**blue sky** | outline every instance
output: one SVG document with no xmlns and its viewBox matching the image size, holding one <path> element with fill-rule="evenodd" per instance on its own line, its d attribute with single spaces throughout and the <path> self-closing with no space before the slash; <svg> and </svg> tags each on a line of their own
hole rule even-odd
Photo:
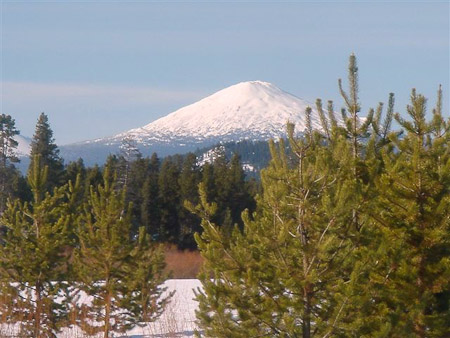
<svg viewBox="0 0 450 338">
<path fill-rule="evenodd" d="M 297 96 L 313 102 L 318 97 L 335 100 L 337 108 L 341 105 L 337 84 L 338 77 L 345 79 L 348 55 L 355 51 L 359 61 L 361 99 L 364 112 L 381 101 L 386 101 L 390 91 L 396 94 L 396 110 L 403 114 L 412 86 L 429 98 L 429 107 L 434 104 L 438 84 L 443 84 L 447 117 L 449 104 L 449 2 L 366 2 L 146 2 L 80 2 L 1 1 L 1 112 L 12 115 L 23 135 L 32 136 L 39 112 L 47 112 L 57 143 L 62 144 L 110 135 L 146 124 L 172 111 L 225 87 L 242 81 L 253 80 L 268 81 Z"/>
</svg>

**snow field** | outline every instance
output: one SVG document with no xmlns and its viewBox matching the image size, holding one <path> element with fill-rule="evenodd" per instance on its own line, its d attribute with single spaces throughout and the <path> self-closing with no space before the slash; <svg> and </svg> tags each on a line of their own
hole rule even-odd
<svg viewBox="0 0 450 338">
<path fill-rule="evenodd" d="M 121 335 L 116 334 L 112 337 L 128 337 L 139 338 L 162 337 L 193 337 L 196 329 L 197 329 L 195 311 L 198 305 L 194 299 L 195 297 L 194 291 L 201 287 L 200 281 L 196 279 L 169 279 L 162 285 L 167 288 L 166 293 L 175 292 L 170 302 L 163 313 L 157 320 L 142 327 L 136 327 Z M 94 336 L 87 336 L 78 326 L 72 326 L 63 329 L 57 336 L 59 338 L 85 338 L 90 337 L 95 338 L 104 337 L 100 334 Z M 0 337 L 18 337 L 17 333 L 19 329 L 19 324 L 0 324 Z M 80 294 L 79 304 L 85 304 L 90 302 L 90 297 L 83 293 Z"/>
</svg>

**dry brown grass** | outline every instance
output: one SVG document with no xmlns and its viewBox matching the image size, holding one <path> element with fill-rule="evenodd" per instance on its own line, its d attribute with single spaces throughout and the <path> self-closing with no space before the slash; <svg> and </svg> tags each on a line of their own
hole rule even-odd
<svg viewBox="0 0 450 338">
<path fill-rule="evenodd" d="M 185 250 L 181 250 L 177 249 L 175 245 L 168 245 L 165 249 L 166 272 L 172 272 L 171 278 L 178 279 L 187 279 L 196 278 L 203 263 L 203 259 L 198 251 Z"/>
</svg>

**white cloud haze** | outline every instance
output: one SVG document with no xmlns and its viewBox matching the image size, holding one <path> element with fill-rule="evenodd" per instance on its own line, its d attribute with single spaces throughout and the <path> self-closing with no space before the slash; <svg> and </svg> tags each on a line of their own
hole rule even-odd
<svg viewBox="0 0 450 338">
<path fill-rule="evenodd" d="M 11 82 L 5 81 L 3 85 L 2 99 L 7 102 L 16 102 L 25 101 L 30 102 L 63 101 L 69 99 L 74 100 L 79 99 L 115 103 L 157 104 L 199 99 L 205 92 L 189 90 L 166 90 L 149 87 L 133 86 L 105 85 L 83 84 L 55 84 L 24 82 Z"/>
</svg>

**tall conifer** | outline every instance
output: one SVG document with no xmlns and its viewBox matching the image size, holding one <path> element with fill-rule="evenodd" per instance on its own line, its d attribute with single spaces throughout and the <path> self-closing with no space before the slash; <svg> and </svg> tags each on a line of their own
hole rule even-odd
<svg viewBox="0 0 450 338">
<path fill-rule="evenodd" d="M 15 120 L 10 115 L 2 114 L 0 116 L 0 215 L 1 215 L 6 206 L 6 201 L 8 197 L 12 197 L 14 192 L 13 182 L 17 179 L 18 174 L 13 164 L 19 162 L 16 151 L 18 144 L 14 137 L 20 133 L 15 126 Z"/>
<path fill-rule="evenodd" d="M 31 162 L 28 171 L 28 175 L 33 170 L 34 162 L 37 157 L 41 161 L 40 166 L 43 167 L 48 166 L 48 176 L 46 184 L 46 190 L 49 191 L 58 186 L 63 182 L 64 178 L 63 176 L 64 170 L 63 160 L 59 155 L 59 150 L 53 137 L 53 132 L 48 121 L 48 117 L 45 113 L 41 113 L 36 124 L 35 132 L 32 139 L 30 156 Z M 35 156 L 39 154 L 39 157 Z"/>
<path fill-rule="evenodd" d="M 343 309 L 349 299 L 339 293 L 345 278 L 351 279 L 346 269 L 348 256 L 352 249 L 345 220 L 349 209 L 345 206 L 351 198 L 352 191 L 344 187 L 340 178 L 351 176 L 351 149 L 344 140 L 339 151 L 333 153 L 325 146 L 321 135 L 314 133 L 298 140 L 294 135 L 294 126 L 290 124 L 288 130 L 290 145 L 295 161 L 290 161 L 285 151 L 284 143 L 281 139 L 278 147 L 271 143 L 272 162 L 261 174 L 263 193 L 257 200 L 257 211 L 253 216 L 245 215 L 243 233 L 236 227 L 229 237 L 222 229 L 212 222 L 211 213 L 216 212 L 217 206 L 207 203 L 204 185 L 200 185 L 202 205 L 194 209 L 203 216 L 203 234 L 195 236 L 205 261 L 205 268 L 200 277 L 204 289 L 198 296 L 199 304 L 198 319 L 207 336 L 222 337 L 273 336 L 311 337 L 315 335 L 327 336 L 339 333 L 339 324 L 342 319 Z M 306 116 L 310 118 L 311 109 L 307 109 Z"/>
<path fill-rule="evenodd" d="M 158 236 L 160 221 L 160 210 L 159 187 L 158 183 L 159 179 L 160 161 L 156 153 L 153 153 L 150 159 L 148 176 L 146 178 L 142 188 L 141 215 L 142 225 L 145 226 L 147 233 L 151 235 L 155 240 Z"/>
<path fill-rule="evenodd" d="M 159 240 L 175 243 L 178 241 L 180 232 L 179 214 L 181 206 L 179 181 L 180 173 L 180 168 L 177 163 L 177 159 L 174 157 L 166 157 L 162 163 L 158 179 L 159 198 L 160 206 L 160 224 L 158 236 Z"/>
<path fill-rule="evenodd" d="M 166 290 L 159 285 L 166 279 L 162 272 L 164 265 L 164 259 L 162 249 L 151 244 L 144 228 L 140 228 L 138 236 L 130 236 L 131 222 L 130 205 L 125 205 L 125 191 L 117 191 L 114 181 L 110 181 L 109 174 L 106 169 L 104 176 L 104 183 L 96 188 L 91 186 L 91 191 L 83 212 L 78 220 L 78 233 L 80 245 L 75 254 L 75 261 L 78 280 L 77 286 L 93 298 L 92 304 L 81 307 L 83 321 L 79 324 L 89 333 L 102 332 L 105 338 L 109 337 L 112 332 L 124 332 L 136 325 L 156 319 L 161 313 L 168 299 L 159 297 Z"/>
<path fill-rule="evenodd" d="M 4 289 L 1 293 L 10 295 L 12 309 L 1 309 L 1 311 L 10 311 L 13 315 L 9 318 L 13 321 L 19 318 L 26 318 L 20 322 L 21 334 L 25 336 L 42 337 L 49 337 L 57 333 L 68 318 L 70 298 L 68 291 L 67 277 L 68 259 L 63 250 L 70 244 L 69 229 L 71 221 L 70 209 L 71 200 L 66 197 L 70 195 L 66 186 L 55 189 L 53 193 L 46 192 L 46 187 L 48 172 L 47 167 L 42 167 L 39 155 L 36 155 L 27 177 L 33 193 L 33 201 L 29 204 L 18 200 L 9 203 L 1 221 L 7 228 L 4 244 L 0 251 L 0 274 Z M 11 283 L 16 283 L 18 291 L 13 288 Z"/>
<path fill-rule="evenodd" d="M 450 321 L 450 217 L 450 133 L 450 122 L 443 119 L 440 106 L 441 90 L 438 95 L 438 102 L 431 121 L 426 120 L 426 98 L 412 90 L 411 103 L 407 108 L 409 120 L 403 118 L 396 114 L 395 118 L 407 133 L 404 137 L 390 135 L 395 147 L 394 150 L 386 149 L 383 158 L 385 170 L 377 181 L 378 195 L 376 207 L 371 214 L 373 220 L 380 230 L 383 241 L 380 246 L 380 268 L 373 271 L 371 279 L 375 296 L 372 302 L 385 310 L 386 331 L 392 336 L 441 337 L 450 335 L 449 325 Z"/>
<path fill-rule="evenodd" d="M 184 160 L 179 179 L 180 193 L 180 201 L 188 200 L 196 204 L 198 203 L 198 183 L 200 180 L 200 171 L 197 162 L 197 158 L 194 153 L 189 153 Z M 201 230 L 200 223 L 198 217 L 185 208 L 180 208 L 179 216 L 180 228 L 180 234 L 178 244 L 179 248 L 184 249 L 196 249 L 196 244 L 194 238 L 194 233 Z"/>
</svg>

